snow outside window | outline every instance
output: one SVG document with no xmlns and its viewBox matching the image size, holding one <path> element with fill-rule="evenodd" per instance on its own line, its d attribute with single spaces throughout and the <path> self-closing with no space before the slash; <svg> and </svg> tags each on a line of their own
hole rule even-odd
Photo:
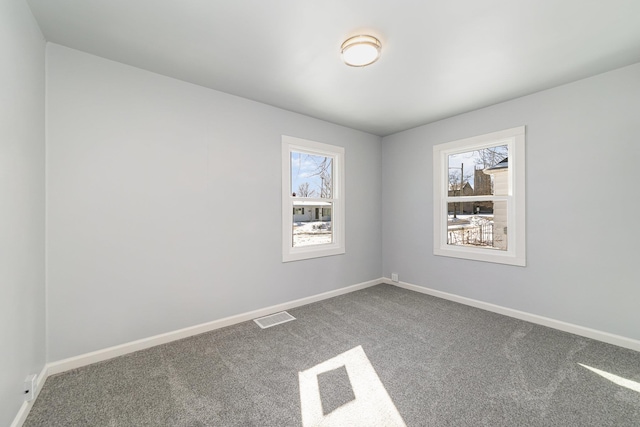
<svg viewBox="0 0 640 427">
<path fill-rule="evenodd" d="M 433 146 L 434 178 L 434 254 L 438 255 L 522 266 L 526 266 L 525 247 L 525 127 L 515 128 Z"/>
<path fill-rule="evenodd" d="M 341 254 L 345 253 L 344 204 L 344 148 L 298 138 L 282 135 L 282 223 L 283 245 L 283 262 Z"/>
</svg>

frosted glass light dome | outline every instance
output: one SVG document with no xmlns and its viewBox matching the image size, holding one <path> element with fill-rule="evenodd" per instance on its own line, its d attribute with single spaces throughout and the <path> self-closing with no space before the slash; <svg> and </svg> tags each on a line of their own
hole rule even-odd
<svg viewBox="0 0 640 427">
<path fill-rule="evenodd" d="M 377 61 L 381 53 L 381 43 L 377 38 L 367 35 L 358 35 L 348 39 L 341 45 L 341 52 L 343 60 L 347 65 L 355 67 L 361 67 L 369 65 Z"/>
</svg>

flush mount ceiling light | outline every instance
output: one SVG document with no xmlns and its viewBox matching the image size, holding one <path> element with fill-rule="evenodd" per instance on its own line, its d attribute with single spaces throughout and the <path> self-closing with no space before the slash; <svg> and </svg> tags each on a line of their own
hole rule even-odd
<svg viewBox="0 0 640 427">
<path fill-rule="evenodd" d="M 355 67 L 363 67 L 371 64 L 377 61 L 381 53 L 381 43 L 377 38 L 367 35 L 358 35 L 348 39 L 342 44 L 341 49 L 342 58 L 347 65 Z"/>
</svg>

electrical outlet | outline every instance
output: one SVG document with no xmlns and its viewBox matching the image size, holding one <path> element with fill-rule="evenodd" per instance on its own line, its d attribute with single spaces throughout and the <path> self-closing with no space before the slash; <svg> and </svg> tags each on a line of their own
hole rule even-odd
<svg viewBox="0 0 640 427">
<path fill-rule="evenodd" d="M 391 280 L 394 282 L 399 282 L 398 273 L 392 273 L 391 276 Z"/>
<path fill-rule="evenodd" d="M 36 373 L 31 375 L 27 376 L 24 382 L 24 397 L 25 401 L 30 401 L 34 399 L 36 386 L 37 386 L 37 377 Z"/>
</svg>

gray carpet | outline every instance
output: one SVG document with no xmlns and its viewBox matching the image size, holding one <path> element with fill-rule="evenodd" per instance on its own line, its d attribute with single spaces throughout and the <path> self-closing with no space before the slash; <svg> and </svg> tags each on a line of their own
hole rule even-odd
<svg viewBox="0 0 640 427">
<path fill-rule="evenodd" d="M 263 330 L 251 321 L 49 377 L 24 426 L 302 426 L 301 405 L 301 389 L 301 373 L 333 359 L 361 347 L 376 375 L 380 389 L 388 394 L 389 402 L 407 426 L 640 426 L 640 392 L 612 382 L 582 364 L 640 384 L 640 353 L 388 285 L 377 286 L 288 311 L 298 319 Z M 366 408 L 366 393 L 358 390 L 354 373 L 347 364 L 317 374 L 318 412 L 328 426 L 344 423 L 339 417 L 361 407 L 360 420 L 375 416 L 385 405 L 383 397 L 375 397 L 374 405 Z M 393 424 L 386 418 L 376 418 L 378 422 L 365 424 L 385 426 Z"/>
</svg>

